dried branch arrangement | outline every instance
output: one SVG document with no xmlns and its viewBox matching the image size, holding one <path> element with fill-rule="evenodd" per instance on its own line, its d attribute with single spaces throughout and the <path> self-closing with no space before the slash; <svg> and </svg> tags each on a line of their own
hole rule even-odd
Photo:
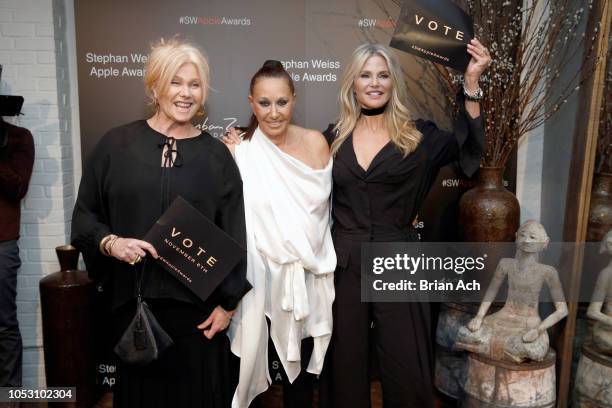
<svg viewBox="0 0 612 408">
<path fill-rule="evenodd" d="M 596 48 L 599 24 L 590 32 L 585 32 L 589 15 L 593 9 L 593 0 L 579 1 L 565 0 L 458 0 L 456 2 L 474 19 L 475 35 L 489 50 L 493 59 L 491 66 L 481 79 L 481 86 L 484 91 L 484 100 L 480 103 L 486 115 L 485 141 L 486 149 L 482 164 L 489 167 L 504 167 L 521 137 L 541 125 L 566 103 L 570 95 L 578 90 L 594 70 L 597 62 L 597 52 Z M 461 89 L 462 76 L 442 66 L 429 63 L 439 73 L 450 104 L 454 106 L 456 93 Z M 401 0 L 393 0 L 396 4 L 401 5 Z"/>
<path fill-rule="evenodd" d="M 566 103 L 570 95 L 578 89 L 594 69 L 597 55 L 595 47 L 599 27 L 588 33 L 584 31 L 594 1 L 580 2 L 565 0 L 500 1 L 482 0 L 467 0 L 467 11 L 474 19 L 476 35 L 490 50 L 494 60 L 482 82 L 486 94 L 482 105 L 486 115 L 486 148 L 483 162 L 485 166 L 505 166 L 519 139 L 527 133 L 541 125 Z M 568 69 L 574 63 L 576 68 Z M 457 78 L 449 77 L 456 82 Z"/>
<path fill-rule="evenodd" d="M 595 171 L 605 173 L 612 173 L 612 47 L 612 36 L 609 36 L 608 40 L 607 69 L 604 85 L 604 91 L 600 115 L 597 151 Z"/>
</svg>

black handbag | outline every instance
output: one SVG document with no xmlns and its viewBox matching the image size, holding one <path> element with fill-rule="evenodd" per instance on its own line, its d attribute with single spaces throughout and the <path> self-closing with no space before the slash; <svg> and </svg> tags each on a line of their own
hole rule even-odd
<svg viewBox="0 0 612 408">
<path fill-rule="evenodd" d="M 147 304 L 142 297 L 142 286 L 144 274 L 144 266 L 146 262 L 146 258 L 142 262 L 139 274 L 137 271 L 137 288 L 138 294 L 135 315 L 131 322 L 116 345 L 114 351 L 124 363 L 138 365 L 146 365 L 158 359 L 164 351 L 168 349 L 173 343 L 173 341 L 160 325 Z"/>
</svg>

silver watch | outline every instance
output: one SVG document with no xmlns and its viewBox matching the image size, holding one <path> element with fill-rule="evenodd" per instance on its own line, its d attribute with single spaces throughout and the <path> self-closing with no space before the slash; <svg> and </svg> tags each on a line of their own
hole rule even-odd
<svg viewBox="0 0 612 408">
<path fill-rule="evenodd" d="M 464 84 L 463 89 L 463 93 L 465 97 L 465 99 L 469 101 L 478 102 L 482 100 L 483 98 L 483 92 L 482 90 L 479 86 L 478 89 L 472 93 L 469 93 L 466 89 Z"/>
</svg>

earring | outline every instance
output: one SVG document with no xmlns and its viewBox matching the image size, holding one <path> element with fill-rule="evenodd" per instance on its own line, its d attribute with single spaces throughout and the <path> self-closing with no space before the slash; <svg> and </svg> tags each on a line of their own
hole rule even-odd
<svg viewBox="0 0 612 408">
<path fill-rule="evenodd" d="M 196 113 L 196 116 L 201 117 L 205 115 L 205 112 L 204 107 L 200 107 Z"/>
</svg>

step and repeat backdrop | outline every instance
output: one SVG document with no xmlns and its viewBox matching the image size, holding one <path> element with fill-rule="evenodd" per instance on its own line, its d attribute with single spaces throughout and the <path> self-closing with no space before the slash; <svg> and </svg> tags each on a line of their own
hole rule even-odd
<svg viewBox="0 0 612 408">
<path fill-rule="evenodd" d="M 250 112 L 247 100 L 250 78 L 266 59 L 281 60 L 294 79 L 298 101 L 293 122 L 306 127 L 322 130 L 335 121 L 338 111 L 337 97 L 343 70 L 355 48 L 366 41 L 389 44 L 400 9 L 399 1 L 381 0 L 175 0 L 171 2 L 164 0 L 78 0 L 75 4 L 79 99 L 82 156 L 85 164 L 91 150 L 106 131 L 122 124 L 151 116 L 143 86 L 144 65 L 151 44 L 159 39 L 179 35 L 199 45 L 208 55 L 211 68 L 211 80 L 205 115 L 197 119 L 201 128 L 218 137 L 230 126 L 247 124 Z M 443 170 L 415 225 L 426 240 L 456 240 L 456 204 L 461 194 L 472 182 L 461 178 L 452 165 Z M 436 73 L 430 63 L 396 50 L 403 66 L 410 92 L 409 106 L 417 117 L 432 119 L 442 128 L 451 128 L 450 109 L 436 81 Z M 97 367 L 101 383 L 112 386 L 115 368 L 111 360 L 105 360 Z"/>
<path fill-rule="evenodd" d="M 169 38 L 177 34 L 198 44 L 208 55 L 211 67 L 211 81 L 205 116 L 199 119 L 201 127 L 215 136 L 221 135 L 228 126 L 246 124 L 250 115 L 247 100 L 250 78 L 266 59 L 281 60 L 293 78 L 297 89 L 298 101 L 294 119 L 297 124 L 323 130 L 337 115 L 337 96 L 343 69 L 355 47 L 364 42 L 377 42 L 389 44 L 400 8 L 394 1 L 360 0 L 262 0 L 254 1 L 232 0 L 178 0 L 171 2 L 160 0 L 103 1 L 81 0 L 75 3 L 79 92 L 83 155 L 84 161 L 100 137 L 111 128 L 149 115 L 143 88 L 144 65 L 151 44 L 162 37 Z M 432 115 L 424 110 L 433 110 L 443 125 L 448 125 L 443 99 L 428 82 L 431 77 L 427 64 L 399 51 L 407 73 L 414 79 L 413 105 L 417 114 Z"/>
</svg>

